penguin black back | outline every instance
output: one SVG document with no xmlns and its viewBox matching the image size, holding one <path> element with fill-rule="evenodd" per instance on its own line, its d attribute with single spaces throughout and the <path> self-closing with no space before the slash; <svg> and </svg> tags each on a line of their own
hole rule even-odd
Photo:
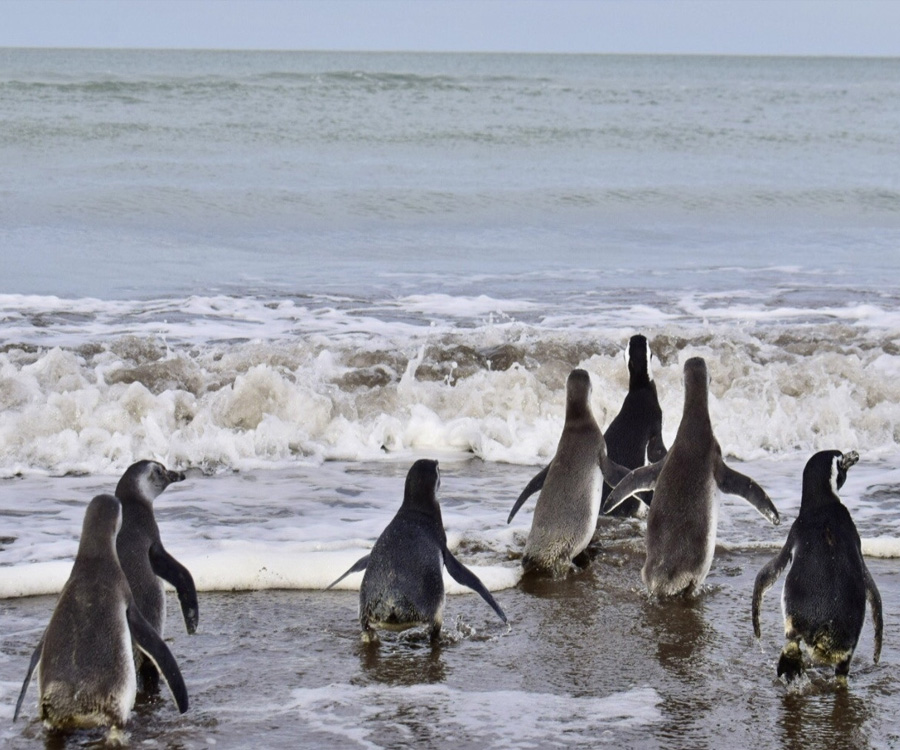
<svg viewBox="0 0 900 750">
<path fill-rule="evenodd" d="M 844 461 L 841 451 L 824 451 L 816 454 L 808 461 L 804 470 L 800 512 L 789 535 L 793 545 L 793 560 L 785 580 L 784 601 L 785 612 L 794 630 L 814 649 L 821 630 L 828 629 L 828 645 L 819 648 L 825 661 L 833 660 L 826 652 L 853 652 L 865 618 L 866 588 L 860 538 L 848 510 L 841 502 L 837 492 L 844 484 L 851 461 Z"/>
<path fill-rule="evenodd" d="M 445 567 L 452 578 L 480 594 L 506 623 L 505 614 L 475 574 L 458 561 L 446 547 L 446 537 L 437 496 L 440 480 L 437 460 L 421 459 L 415 462 L 407 474 L 401 507 L 374 544 L 371 553 L 363 557 L 327 588 L 332 587 L 350 573 L 365 571 L 360 588 L 359 619 L 365 641 L 378 640 L 375 631 L 379 629 L 401 630 L 420 624 L 429 625 L 432 642 L 437 639 L 441 630 L 444 599 L 443 571 Z"/>
<path fill-rule="evenodd" d="M 659 404 L 656 386 L 653 380 L 650 366 L 651 352 L 646 337 L 637 333 L 630 339 L 627 354 L 627 365 L 629 373 L 629 390 L 617 415 L 610 424 L 604 435 L 609 458 L 624 467 L 631 470 L 660 460 L 667 454 L 662 438 L 662 411 Z M 629 499 L 612 511 L 615 516 L 629 516 L 637 514 L 643 508 L 639 499 Z M 601 499 L 606 499 L 612 488 L 608 483 L 604 482 Z M 648 493 L 646 502 L 649 503 L 652 493 Z"/>
<path fill-rule="evenodd" d="M 755 582 L 752 609 L 754 632 L 760 637 L 759 613 L 762 597 L 789 563 L 790 568 L 786 577 L 782 599 L 787 643 L 782 650 L 777 674 L 791 680 L 804 672 L 800 641 L 804 642 L 815 662 L 834 665 L 837 676 L 846 676 L 864 622 L 866 601 L 871 604 L 875 629 L 875 662 L 879 660 L 883 625 L 880 595 L 862 556 L 860 538 L 848 510 L 841 502 L 837 493 L 846 480 L 847 470 L 859 460 L 857 452 L 823 451 L 812 456 L 804 467 L 800 512 L 780 553 L 759 572 Z"/>
</svg>

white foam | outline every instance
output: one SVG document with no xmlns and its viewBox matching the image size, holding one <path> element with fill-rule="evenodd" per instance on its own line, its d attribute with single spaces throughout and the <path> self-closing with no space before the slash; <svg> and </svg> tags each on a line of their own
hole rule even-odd
<svg viewBox="0 0 900 750">
<path fill-rule="evenodd" d="M 427 362 L 424 347 L 407 348 L 409 361 L 387 362 L 396 377 L 357 386 L 343 379 L 366 375 L 368 365 L 350 367 L 347 361 L 361 356 L 359 346 L 252 343 L 222 347 L 216 345 L 164 353 L 161 358 L 140 365 L 109 350 L 90 357 L 56 347 L 36 353 L 0 352 L 0 477 L 26 471 L 107 473 L 121 470 L 135 460 L 148 457 L 183 466 L 273 467 L 300 459 L 377 460 L 387 453 L 436 452 L 471 453 L 491 462 L 539 463 L 553 453 L 563 420 L 565 378 L 570 367 L 550 358 L 503 370 L 481 369 L 460 371 L 458 362 Z M 804 356 L 788 354 L 763 341 L 746 337 L 693 344 L 653 370 L 664 414 L 664 438 L 672 441 L 682 407 L 681 361 L 692 354 L 706 357 L 711 372 L 711 412 L 715 431 L 726 452 L 746 459 L 799 450 L 807 452 L 843 444 L 864 452 L 890 451 L 900 437 L 900 358 L 879 350 L 823 351 Z M 613 352 L 577 362 L 594 374 L 593 408 L 600 424 L 607 425 L 619 408 L 628 383 Z M 547 346 L 578 347 L 569 335 L 543 339 Z M 434 367 L 444 378 L 425 377 L 426 367 Z"/>
<path fill-rule="evenodd" d="M 539 309 L 539 304 L 523 300 L 497 299 L 482 294 L 476 297 L 466 296 L 453 296 L 446 294 L 434 293 L 430 294 L 409 295 L 399 299 L 397 304 L 405 310 L 424 313 L 430 316 L 441 315 L 466 318 L 480 317 L 495 314 L 503 315 L 508 313 Z"/>
<path fill-rule="evenodd" d="M 861 540 L 862 544 L 862 551 L 865 556 L 879 558 L 900 558 L 900 538 L 894 537 L 880 537 L 876 538 L 864 538 Z"/>
<path fill-rule="evenodd" d="M 582 697 L 537 693 L 519 690 L 459 690 L 443 684 L 396 687 L 388 685 L 364 686 L 341 684 L 311 689 L 296 689 L 291 692 L 292 707 L 311 730 L 337 737 L 339 742 L 364 747 L 382 747 L 369 738 L 374 727 L 388 728 L 399 739 L 407 736 L 409 723 L 418 717 L 429 726 L 434 713 L 441 715 L 441 724 L 460 738 L 462 745 L 473 740 L 486 747 L 527 747 L 555 744 L 564 736 L 567 744 L 593 744 L 613 737 L 612 732 L 637 729 L 662 721 L 661 696 L 651 687 L 639 687 L 602 697 Z M 516 722 L 499 722 L 497 715 L 516 716 Z"/>
<path fill-rule="evenodd" d="M 329 463 L 204 476 L 194 473 L 166 490 L 155 502 L 156 515 L 166 549 L 191 570 L 199 591 L 255 590 L 272 588 L 322 590 L 366 554 L 399 507 L 405 469 L 410 458 L 391 463 Z M 86 505 L 93 495 L 114 489 L 118 476 L 87 476 L 75 477 L 31 476 L 1 484 L 4 507 L 4 541 L 0 550 L 0 598 L 59 593 L 72 568 Z M 521 577 L 520 556 L 533 517 L 534 499 L 525 504 L 511 526 L 505 522 L 513 501 L 539 467 L 457 461 L 441 456 L 441 502 L 449 549 L 494 592 L 516 585 Z M 782 516 L 782 525 L 773 526 L 740 497 L 723 495 L 720 500 L 717 542 L 728 549 L 780 549 L 799 510 L 802 469 L 809 455 L 792 458 L 770 458 L 746 462 L 728 458 L 731 467 L 754 478 L 769 494 Z M 866 556 L 900 557 L 900 541 L 894 532 L 900 523 L 900 510 L 893 501 L 900 483 L 900 457 L 896 454 L 876 460 L 866 456 L 850 471 L 841 495 L 859 530 Z M 338 588 L 358 590 L 361 573 L 343 580 Z M 445 584 L 449 594 L 470 592 L 445 575 Z M 642 546 L 640 525 L 634 529 L 636 548 Z"/>
<path fill-rule="evenodd" d="M 302 545 L 276 545 L 247 541 L 222 541 L 203 545 L 209 549 L 199 554 L 195 551 L 177 556 L 179 561 L 190 570 L 198 591 L 238 591 L 275 589 L 322 590 L 369 551 L 362 548 L 349 550 L 309 551 Z M 55 594 L 61 591 L 71 572 L 73 561 L 50 561 L 0 567 L 0 599 Z M 505 565 L 466 565 L 491 592 L 516 586 L 522 575 L 520 566 L 509 563 Z M 444 568 L 445 592 L 450 595 L 473 593 L 471 589 L 452 580 Z M 335 589 L 359 590 L 363 573 L 346 577 Z"/>
</svg>

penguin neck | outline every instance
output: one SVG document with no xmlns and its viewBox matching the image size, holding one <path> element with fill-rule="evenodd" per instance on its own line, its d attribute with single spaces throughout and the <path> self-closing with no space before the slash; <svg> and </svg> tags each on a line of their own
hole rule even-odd
<svg viewBox="0 0 900 750">
<path fill-rule="evenodd" d="M 577 401 L 567 400 L 565 421 L 566 425 L 573 425 L 581 423 L 596 423 L 589 406 L 583 402 Z"/>
<path fill-rule="evenodd" d="M 401 511 L 427 517 L 434 520 L 438 524 L 443 526 L 440 506 L 433 494 L 430 498 L 416 497 L 417 498 L 405 497 L 401 507 Z"/>
<path fill-rule="evenodd" d="M 155 528 L 156 524 L 152 500 L 129 493 L 125 493 L 124 496 L 119 497 L 122 508 L 122 514 L 123 526 L 132 527 L 136 524 L 144 528 Z"/>
<path fill-rule="evenodd" d="M 115 545 L 116 537 L 116 533 L 95 532 L 88 535 L 83 533 L 82 538 L 77 551 L 75 563 L 85 564 L 93 561 L 107 559 L 111 557 L 118 559 Z"/>
<path fill-rule="evenodd" d="M 821 482 L 811 486 L 804 482 L 801 497 L 801 505 L 800 509 L 801 513 L 806 512 L 813 512 L 827 507 L 841 504 L 840 498 L 833 491 L 830 485 L 826 482 Z"/>
<path fill-rule="evenodd" d="M 655 388 L 654 382 L 646 371 L 631 370 L 629 376 L 629 390 L 636 390 L 651 387 Z"/>
<path fill-rule="evenodd" d="M 713 435 L 708 405 L 708 391 L 704 388 L 687 391 L 686 395 L 682 418 L 678 432 L 686 431 L 688 438 L 692 439 L 701 434 Z"/>
</svg>

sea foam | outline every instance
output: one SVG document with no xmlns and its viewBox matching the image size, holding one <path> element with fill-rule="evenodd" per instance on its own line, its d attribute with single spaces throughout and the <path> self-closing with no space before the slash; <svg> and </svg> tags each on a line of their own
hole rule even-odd
<svg viewBox="0 0 900 750">
<path fill-rule="evenodd" d="M 768 291 L 736 291 L 730 301 L 725 293 L 662 296 L 656 301 L 577 295 L 536 309 L 529 299 L 503 300 L 483 295 L 410 295 L 371 300 L 335 295 L 291 299 L 253 296 L 117 301 L 0 295 L 0 326 L 7 342 L 0 352 L 0 467 L 6 520 L 0 559 L 5 595 L 57 591 L 74 556 L 85 502 L 95 493 L 112 490 L 121 472 L 137 459 L 154 458 L 188 473 L 189 481 L 169 489 L 156 504 L 169 551 L 195 566 L 201 588 L 325 587 L 363 554 L 396 511 L 406 469 L 419 456 L 441 459 L 447 535 L 493 589 L 516 584 L 518 554 L 530 523 L 530 503 L 508 529 L 502 523 L 521 487 L 553 456 L 565 416 L 565 378 L 575 366 L 590 371 L 593 387 L 591 408 L 603 428 L 616 415 L 629 385 L 623 354 L 636 308 L 647 320 L 666 444 L 672 444 L 683 406 L 682 367 L 688 356 L 703 356 L 709 362 L 711 423 L 727 458 L 762 483 L 788 522 L 796 512 L 803 464 L 816 449 L 858 450 L 863 457 L 844 490 L 869 554 L 893 555 L 898 478 L 895 466 L 900 433 L 900 318 L 891 299 L 826 307 L 775 304 Z M 725 546 L 780 546 L 786 526 L 770 527 L 744 502 L 724 497 L 718 539 Z M 489 483 L 471 475 L 482 464 L 505 481 Z M 50 565 L 26 574 L 28 565 Z"/>
<path fill-rule="evenodd" d="M 244 468 L 303 460 L 376 460 L 386 454 L 437 451 L 469 453 L 489 461 L 537 464 L 551 456 L 562 425 L 566 375 L 575 367 L 587 368 L 593 379 L 592 407 L 601 426 L 610 424 L 628 388 L 621 351 L 624 335 L 613 340 L 590 332 L 549 331 L 511 323 L 467 331 L 423 331 L 362 339 L 346 331 L 346 339 L 311 336 L 283 339 L 175 344 L 159 337 L 130 334 L 72 348 L 10 345 L 0 353 L 0 476 L 27 471 L 106 473 L 121 470 L 138 458 L 153 457 L 181 466 Z M 892 451 L 900 439 L 900 358 L 885 339 L 828 327 L 797 336 L 740 329 L 692 331 L 664 325 L 649 337 L 660 362 L 654 366 L 667 443 L 674 437 L 683 403 L 682 364 L 690 356 L 706 357 L 711 375 L 710 409 L 716 433 L 727 454 L 745 459 L 842 445 L 874 453 Z"/>
<path fill-rule="evenodd" d="M 197 591 L 239 591 L 277 589 L 304 590 L 323 590 L 369 551 L 361 548 L 356 550 L 310 551 L 294 545 L 276 545 L 247 541 L 222 541 L 217 543 L 195 544 L 191 553 L 179 555 L 179 561 L 191 571 Z M 0 567 L 0 599 L 42 595 L 59 594 L 71 573 L 72 561 L 52 561 Z M 490 591 L 499 591 L 516 585 L 522 576 L 520 565 L 467 565 Z M 452 595 L 472 593 L 471 589 L 456 582 L 444 571 L 445 593 Z M 363 573 L 354 573 L 335 586 L 335 590 L 359 590 Z M 195 547 L 206 547 L 204 552 Z"/>
</svg>

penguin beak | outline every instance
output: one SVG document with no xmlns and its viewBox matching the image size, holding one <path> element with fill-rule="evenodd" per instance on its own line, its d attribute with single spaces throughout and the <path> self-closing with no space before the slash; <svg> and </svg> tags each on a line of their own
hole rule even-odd
<svg viewBox="0 0 900 750">
<path fill-rule="evenodd" d="M 170 483 L 180 482 L 185 479 L 185 475 L 183 472 L 167 471 L 167 478 Z"/>
</svg>

